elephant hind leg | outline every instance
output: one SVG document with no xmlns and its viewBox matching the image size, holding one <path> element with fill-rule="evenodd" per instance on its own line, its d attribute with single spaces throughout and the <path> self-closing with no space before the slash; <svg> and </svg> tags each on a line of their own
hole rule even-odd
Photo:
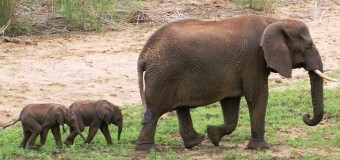
<svg viewBox="0 0 340 160">
<path fill-rule="evenodd" d="M 30 136 L 31 136 L 32 132 L 31 132 L 26 129 L 27 128 L 23 126 L 23 138 L 20 144 L 19 143 L 19 147 L 24 148 L 25 148 L 26 145 Z"/>
<path fill-rule="evenodd" d="M 40 135 L 40 145 L 44 145 L 46 141 L 48 132 L 50 130 L 47 128 L 43 128 L 43 129 Z"/>
<path fill-rule="evenodd" d="M 102 122 L 100 121 L 93 121 L 89 127 L 89 130 L 88 135 L 85 141 L 83 142 L 89 144 L 91 143 L 99 128 Z"/>
<path fill-rule="evenodd" d="M 179 123 L 179 126 L 180 134 L 183 140 L 185 148 L 191 148 L 200 144 L 204 139 L 204 135 L 198 134 L 193 127 L 192 118 L 191 120 L 190 110 L 187 108 L 183 108 L 181 109 L 177 109 L 176 111 Z"/>
<path fill-rule="evenodd" d="M 156 147 L 154 139 L 155 134 L 158 120 L 159 120 L 160 116 L 162 116 L 167 111 L 159 110 L 155 111 L 153 110 L 149 110 L 150 112 L 150 118 L 147 122 L 143 121 L 142 124 L 142 128 L 140 132 L 139 136 L 135 149 L 137 151 L 144 151 L 148 152 L 152 149 L 159 151 L 162 149 L 158 147 Z M 162 107 L 165 108 L 167 107 Z M 144 122 L 146 123 L 143 123 Z"/>
<path fill-rule="evenodd" d="M 224 120 L 224 124 L 223 124 L 219 126 L 214 126 L 208 125 L 207 128 L 208 137 L 211 142 L 216 146 L 218 146 L 223 136 L 230 134 L 234 131 L 237 125 L 238 120 L 239 112 L 240 101 L 241 97 L 234 97 L 230 98 L 226 98 L 220 101 L 220 103 L 222 108 Z"/>
<path fill-rule="evenodd" d="M 24 125 L 26 129 L 31 133 L 28 139 L 26 144 L 26 148 L 31 149 L 37 149 L 41 146 L 35 144 L 35 141 L 37 137 L 42 131 L 42 126 L 38 123 L 32 118 L 28 118 L 28 119 L 22 121 L 23 123 L 23 127 Z"/>
</svg>

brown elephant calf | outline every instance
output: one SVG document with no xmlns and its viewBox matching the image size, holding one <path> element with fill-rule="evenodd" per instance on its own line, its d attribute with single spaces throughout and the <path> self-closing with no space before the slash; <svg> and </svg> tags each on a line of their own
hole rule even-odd
<svg viewBox="0 0 340 160">
<path fill-rule="evenodd" d="M 4 127 L 5 128 L 9 126 L 14 125 L 16 122 L 21 121 L 23 130 L 23 138 L 19 146 L 24 148 L 33 149 L 37 149 L 41 146 L 45 144 L 47 136 L 49 129 L 51 129 L 53 135 L 57 146 L 60 147 L 62 146 L 62 143 L 59 125 L 64 125 L 65 122 L 73 130 L 72 135 L 76 135 L 80 134 L 84 138 L 80 133 L 76 117 L 74 113 L 69 109 L 62 105 L 58 104 L 48 103 L 43 104 L 30 104 L 24 107 L 20 114 L 19 119 L 12 123 Z M 39 134 L 40 136 L 40 145 L 35 144 L 35 140 Z"/>
<path fill-rule="evenodd" d="M 118 140 L 120 140 L 120 136 L 122 131 L 123 123 L 123 117 L 121 111 L 118 106 L 116 106 L 109 102 L 105 100 L 92 101 L 86 100 L 88 101 L 77 101 L 73 103 L 69 108 L 75 113 L 80 130 L 82 132 L 86 126 L 89 126 L 89 132 L 87 137 L 84 143 L 91 143 L 99 128 L 104 135 L 108 145 L 112 145 L 112 141 L 109 130 L 108 125 L 112 123 L 118 127 Z M 66 139 L 65 144 L 70 145 L 74 143 L 74 138 L 78 135 L 73 133 L 73 130 L 71 129 L 72 134 Z"/>
</svg>

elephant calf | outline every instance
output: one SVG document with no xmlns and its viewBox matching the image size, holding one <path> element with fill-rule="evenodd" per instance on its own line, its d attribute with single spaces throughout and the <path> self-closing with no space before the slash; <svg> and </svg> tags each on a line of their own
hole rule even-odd
<svg viewBox="0 0 340 160">
<path fill-rule="evenodd" d="M 76 135 L 80 134 L 84 138 L 80 133 L 76 117 L 74 113 L 71 110 L 60 104 L 47 103 L 45 104 L 30 104 L 24 107 L 20 114 L 19 119 L 13 123 L 4 127 L 5 128 L 9 126 L 14 125 L 16 122 L 21 121 L 23 130 L 23 138 L 19 146 L 24 148 L 33 149 L 37 149 L 41 146 L 45 144 L 47 135 L 50 128 L 55 139 L 57 146 L 60 147 L 62 146 L 62 143 L 59 125 L 64 125 L 65 122 L 73 130 L 72 135 Z M 40 145 L 35 144 L 35 140 L 39 134 L 40 136 Z"/>
<path fill-rule="evenodd" d="M 118 106 L 116 106 L 109 102 L 105 100 L 100 100 L 96 101 L 77 101 L 73 103 L 69 108 L 75 113 L 80 130 L 82 132 L 86 126 L 89 126 L 89 132 L 87 137 L 84 143 L 91 143 L 91 142 L 99 128 L 104 135 L 108 145 L 112 145 L 112 140 L 109 131 L 108 125 L 111 123 L 118 126 L 118 140 L 120 140 L 120 136 L 122 131 L 123 117 L 121 112 Z M 66 139 L 65 144 L 70 145 L 74 143 L 74 139 L 78 134 L 72 134 Z"/>
</svg>

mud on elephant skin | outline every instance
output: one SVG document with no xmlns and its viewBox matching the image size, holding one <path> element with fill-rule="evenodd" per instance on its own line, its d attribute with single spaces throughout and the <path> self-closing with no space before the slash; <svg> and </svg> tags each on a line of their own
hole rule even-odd
<svg viewBox="0 0 340 160">
<path fill-rule="evenodd" d="M 108 125 L 112 123 L 118 127 L 118 135 L 117 139 L 120 140 L 120 136 L 122 131 L 123 125 L 123 118 L 122 113 L 118 106 L 116 106 L 109 102 L 105 100 L 101 100 L 93 101 L 88 100 L 84 101 L 75 101 L 69 108 L 75 113 L 79 127 L 81 132 L 83 132 L 86 126 L 89 126 L 89 132 L 87 137 L 84 143 L 91 143 L 99 128 L 104 136 L 106 140 L 108 145 L 112 145 L 112 138 L 111 138 Z M 74 140 L 77 135 L 75 134 L 70 134 L 70 136 L 66 138 L 65 144 L 70 145 L 74 143 Z"/>
<path fill-rule="evenodd" d="M 62 125 L 64 131 L 64 123 L 66 123 L 69 127 L 73 129 L 73 134 L 80 135 L 84 138 L 80 133 L 76 117 L 74 113 L 63 105 L 51 103 L 44 103 L 42 104 L 30 104 L 24 107 L 20 114 L 19 119 L 8 125 L 3 128 L 5 128 L 15 124 L 16 122 L 21 121 L 23 130 L 23 138 L 19 146 L 24 148 L 33 149 L 37 149 L 41 146 L 45 144 L 48 132 L 50 128 L 55 139 L 56 144 L 58 147 L 62 147 L 62 143 L 60 131 L 60 125 Z M 40 144 L 38 145 L 34 143 L 38 135 L 40 135 Z"/>
<path fill-rule="evenodd" d="M 248 148 L 253 149 L 262 148 L 269 148 L 264 136 L 265 130 L 265 117 L 268 98 L 268 77 L 271 72 L 277 72 L 284 77 L 291 78 L 292 69 L 302 67 L 309 72 L 311 85 L 311 94 L 314 114 L 312 119 L 308 114 L 303 116 L 303 121 L 310 126 L 315 126 L 322 120 L 324 112 L 323 93 L 323 78 L 334 80 L 324 75 L 322 61 L 306 25 L 302 22 L 290 19 L 278 19 L 253 15 L 247 15 L 216 21 L 203 21 L 191 19 L 172 22 L 158 29 L 148 40 L 141 52 L 137 63 L 139 87 L 143 106 L 143 112 L 144 116 L 140 133 L 136 147 L 136 151 L 149 151 L 155 144 L 154 139 L 158 118 L 167 112 L 176 110 L 179 123 L 180 134 L 187 149 L 200 144 L 203 137 L 194 130 L 189 109 L 210 104 L 219 101 L 221 105 L 224 119 L 224 123 L 219 126 L 207 126 L 208 137 L 214 145 L 218 145 L 222 137 L 234 131 L 238 121 L 240 102 L 241 97 L 245 97 L 250 114 L 251 132 L 251 138 L 248 144 Z"/>
</svg>

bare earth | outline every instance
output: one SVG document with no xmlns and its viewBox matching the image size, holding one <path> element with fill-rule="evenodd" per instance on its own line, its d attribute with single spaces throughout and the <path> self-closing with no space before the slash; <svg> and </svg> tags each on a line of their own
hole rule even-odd
<svg viewBox="0 0 340 160">
<path fill-rule="evenodd" d="M 232 16 L 257 12 L 249 10 L 244 11 L 237 9 L 233 3 L 222 0 L 207 0 L 203 2 L 198 0 L 192 0 L 183 2 L 179 1 L 164 0 L 148 2 L 144 7 L 146 13 L 150 16 L 151 22 L 136 24 L 129 24 L 119 31 L 115 31 L 103 33 L 69 33 L 61 35 L 43 35 L 18 37 L 22 43 L 0 43 L 0 127 L 18 117 L 21 110 L 26 104 L 33 103 L 53 102 L 69 106 L 74 100 L 89 100 L 104 99 L 121 106 L 136 105 L 140 103 L 137 81 L 136 63 L 140 52 L 148 37 L 160 26 L 168 22 L 184 18 L 194 18 L 216 20 Z M 340 56 L 338 52 L 340 44 L 340 6 L 334 1 L 320 1 L 316 6 L 315 1 L 288 1 L 277 4 L 274 12 L 267 15 L 274 17 L 298 19 L 305 22 L 309 27 L 313 38 L 323 59 L 326 73 L 340 69 Z M 293 81 L 297 79 L 309 77 L 304 70 L 294 70 L 292 79 L 285 79 L 276 74 L 271 74 L 270 81 Z M 332 82 L 327 82 L 326 87 L 337 87 L 338 83 Z"/>
</svg>

